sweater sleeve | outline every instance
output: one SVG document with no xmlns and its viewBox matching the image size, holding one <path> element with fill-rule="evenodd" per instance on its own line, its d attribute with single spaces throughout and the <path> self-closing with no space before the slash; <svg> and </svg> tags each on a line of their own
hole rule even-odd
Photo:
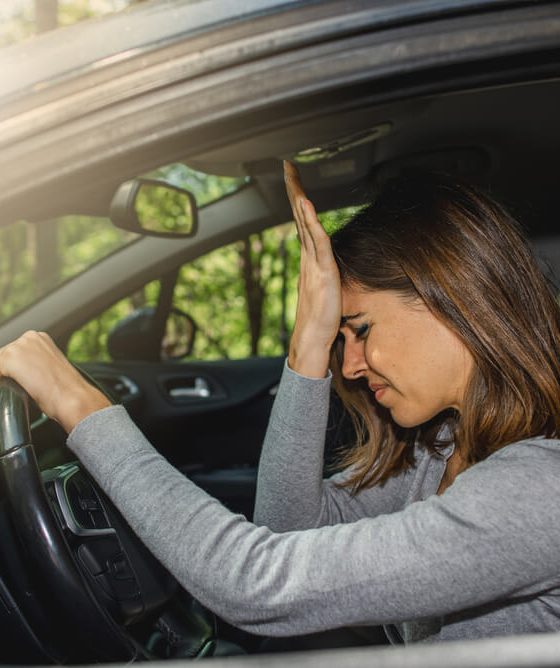
<svg viewBox="0 0 560 668">
<path fill-rule="evenodd" d="M 94 413 L 78 424 L 69 437 L 69 445 L 111 498 L 138 536 L 191 594 L 230 623 L 257 634 L 296 635 L 351 624 L 376 624 L 439 615 L 507 597 L 526 594 L 557 574 L 560 534 L 556 529 L 560 505 L 559 454 L 531 443 L 516 457 L 504 452 L 508 447 L 460 475 L 446 493 L 408 506 L 403 511 L 349 524 L 278 534 L 250 523 L 242 516 L 233 514 L 183 476 L 152 448 L 121 407 L 115 406 Z M 539 545 L 539 556 L 535 559 L 535 545 Z"/>
<path fill-rule="evenodd" d="M 384 484 L 353 495 L 348 487 L 339 487 L 340 483 L 350 475 L 350 470 L 344 471 L 326 480 L 323 479 L 325 437 L 328 418 L 331 376 L 323 379 L 307 378 L 291 370 L 286 363 L 269 423 L 260 458 L 254 518 L 256 524 L 267 526 L 276 532 L 311 528 L 355 521 L 359 519 L 394 511 L 404 501 L 402 491 L 404 475 L 391 478 Z"/>
</svg>

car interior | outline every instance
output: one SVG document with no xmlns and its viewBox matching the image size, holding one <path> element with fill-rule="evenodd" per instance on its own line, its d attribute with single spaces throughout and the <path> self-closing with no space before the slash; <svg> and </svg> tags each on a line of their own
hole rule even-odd
<svg viewBox="0 0 560 668">
<path fill-rule="evenodd" d="M 436 93 L 389 97 L 382 102 L 362 86 L 342 88 L 337 103 L 324 108 L 314 99 L 304 100 L 293 114 L 279 107 L 256 127 L 228 133 L 213 147 L 197 153 L 185 145 L 183 163 L 200 173 L 239 178 L 238 189 L 197 210 L 198 226 L 192 237 L 162 239 L 147 235 L 109 255 L 0 324 L 2 345 L 29 328 L 47 330 L 63 350 L 68 350 L 73 335 L 86 324 L 151 281 L 160 281 L 160 291 L 151 308 L 119 325 L 109 345 L 109 358 L 76 362 L 82 372 L 125 408 L 146 436 L 171 463 L 234 511 L 252 517 L 259 455 L 284 363 L 284 353 L 198 360 L 194 354 L 167 358 L 161 353 L 166 323 L 174 310 L 188 328 L 189 302 L 173 291 L 181 266 L 249 235 L 290 222 L 291 214 L 283 183 L 282 159 L 296 162 L 308 195 L 320 213 L 369 203 L 380 184 L 410 168 L 444 172 L 487 189 L 518 217 L 542 262 L 543 268 L 556 287 L 560 278 L 560 236 L 557 223 L 560 200 L 556 164 L 560 149 L 557 121 L 560 98 L 560 82 L 546 64 L 533 70 L 522 58 L 504 74 L 498 61 L 494 71 L 452 78 Z M 1 458 L 4 479 L 12 481 L 0 505 L 0 622 L 9 631 L 2 640 L 0 659 L 5 663 L 49 663 L 179 658 L 387 643 L 382 629 L 348 629 L 304 639 L 264 640 L 231 627 L 189 597 L 137 539 L 118 512 L 68 453 L 62 429 L 30 406 L 30 421 L 40 477 L 28 472 L 29 451 Z M 115 195 L 124 182 L 143 177 L 177 160 L 177 147 L 162 142 L 161 153 L 146 155 L 140 170 L 120 165 L 73 189 L 60 188 L 39 206 L 31 201 L 20 215 L 32 224 L 68 214 L 110 218 Z M 327 439 L 326 475 L 335 470 L 338 446 L 352 444 L 351 424 L 333 395 Z M 13 387 L 0 388 L 1 401 L 14 407 L 5 422 L 14 434 L 28 433 L 25 400 Z M 43 530 L 50 543 L 33 554 L 27 549 Z M 32 492 L 33 505 L 17 504 L 17 493 L 24 487 Z M 150 345 L 143 347 L 146 321 L 162 325 L 151 329 Z M 4 441 L 3 454 L 16 442 Z"/>
</svg>

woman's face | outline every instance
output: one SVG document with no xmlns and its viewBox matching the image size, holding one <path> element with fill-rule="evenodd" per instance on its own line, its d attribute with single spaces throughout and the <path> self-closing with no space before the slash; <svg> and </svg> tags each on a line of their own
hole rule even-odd
<svg viewBox="0 0 560 668">
<path fill-rule="evenodd" d="M 435 317 L 420 300 L 411 303 L 394 291 L 365 291 L 353 288 L 342 288 L 342 318 L 340 332 L 344 338 L 343 376 L 350 380 L 365 378 L 378 403 L 388 409 L 396 423 L 404 427 L 413 427 L 425 422 L 447 408 L 461 410 L 465 389 L 474 365 L 473 357 L 458 337 Z"/>
</svg>

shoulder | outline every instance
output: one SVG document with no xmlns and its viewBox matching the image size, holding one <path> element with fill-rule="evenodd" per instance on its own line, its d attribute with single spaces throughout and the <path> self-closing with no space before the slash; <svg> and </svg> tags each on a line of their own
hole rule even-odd
<svg viewBox="0 0 560 668">
<path fill-rule="evenodd" d="M 521 475 L 529 471 L 542 470 L 543 474 L 548 471 L 549 475 L 558 476 L 560 468 L 560 439 L 549 439 L 542 437 L 534 437 L 534 438 L 518 441 L 505 446 L 495 452 L 477 466 L 484 464 L 484 469 L 505 469 L 513 473 L 518 470 Z"/>
<path fill-rule="evenodd" d="M 474 478 L 479 478 L 485 482 L 488 478 L 500 479 L 500 483 L 506 485 L 514 485 L 522 481 L 535 485 L 539 481 L 553 480 L 557 482 L 560 478 L 560 440 L 537 437 L 512 443 L 501 448 L 482 461 L 476 464 L 462 474 Z"/>
<path fill-rule="evenodd" d="M 560 520 L 560 440 L 554 439 L 534 438 L 507 445 L 460 474 L 441 498 L 444 503 L 462 513 L 475 514 L 489 524 L 504 523 L 521 528 L 531 526 L 535 528 L 550 529 L 551 523 Z"/>
</svg>

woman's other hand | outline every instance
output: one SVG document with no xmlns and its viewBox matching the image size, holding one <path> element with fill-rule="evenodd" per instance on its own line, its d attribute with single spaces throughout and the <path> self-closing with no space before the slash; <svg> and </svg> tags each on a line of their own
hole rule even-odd
<svg viewBox="0 0 560 668">
<path fill-rule="evenodd" d="M 69 362 L 46 333 L 29 331 L 13 342 L 0 349 L 0 376 L 10 377 L 22 386 L 43 412 L 56 421 L 69 433 L 77 423 L 91 413 L 111 405 L 106 396 L 87 382 Z"/>
<path fill-rule="evenodd" d="M 298 286 L 298 302 L 294 330 L 291 338 L 288 361 L 290 368 L 303 375 L 313 377 L 325 377 L 328 370 L 330 350 L 339 330 L 341 314 L 341 289 L 339 272 L 332 251 L 330 240 L 318 219 L 313 205 L 305 196 L 297 168 L 285 160 L 284 171 L 286 187 L 293 213 L 301 246 L 300 272 Z"/>
</svg>

